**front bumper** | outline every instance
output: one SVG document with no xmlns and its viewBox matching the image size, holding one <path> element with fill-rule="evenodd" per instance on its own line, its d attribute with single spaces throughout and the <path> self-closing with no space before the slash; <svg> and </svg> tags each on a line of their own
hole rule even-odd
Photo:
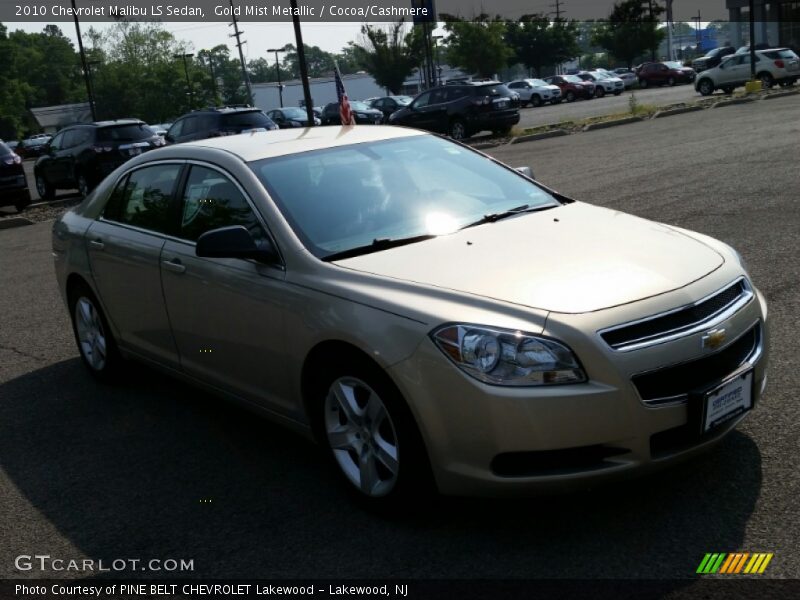
<svg viewBox="0 0 800 600">
<path fill-rule="evenodd" d="M 696 405 L 685 402 L 653 407 L 644 405 L 631 379 L 635 374 L 702 355 L 699 334 L 622 355 L 610 349 L 595 335 L 597 316 L 589 313 L 569 316 L 547 326 L 543 334 L 563 340 L 570 345 L 584 365 L 589 379 L 585 384 L 520 388 L 490 386 L 479 382 L 452 365 L 429 339 L 422 343 L 414 355 L 388 370 L 412 409 L 426 444 L 437 484 L 443 494 L 496 496 L 566 490 L 653 469 L 685 459 L 710 447 L 732 430 L 748 412 L 701 436 L 699 422 L 688 422 Z M 754 370 L 753 403 L 757 406 L 765 383 L 769 339 L 765 301 L 758 292 L 751 301 L 723 324 L 731 332 L 758 326 L 762 334 L 760 352 L 752 357 Z M 623 322 L 626 308 L 606 310 L 610 321 Z"/>
<path fill-rule="evenodd" d="M 27 186 L 27 182 L 24 174 L 19 175 L 4 176 L 0 177 L 0 206 L 14 205 L 21 200 L 30 200 L 30 194 Z"/>
</svg>

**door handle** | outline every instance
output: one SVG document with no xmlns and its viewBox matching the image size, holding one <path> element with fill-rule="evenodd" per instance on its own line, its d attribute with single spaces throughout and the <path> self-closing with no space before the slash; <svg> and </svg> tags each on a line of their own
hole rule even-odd
<svg viewBox="0 0 800 600">
<path fill-rule="evenodd" d="M 96 240 L 91 240 L 89 243 L 91 248 L 98 250 L 103 250 L 104 248 L 104 243 L 99 239 L 94 239 Z"/>
<path fill-rule="evenodd" d="M 178 274 L 184 274 L 187 268 L 183 265 L 179 259 L 176 258 L 168 261 L 162 261 L 162 265 L 168 270 Z"/>
</svg>

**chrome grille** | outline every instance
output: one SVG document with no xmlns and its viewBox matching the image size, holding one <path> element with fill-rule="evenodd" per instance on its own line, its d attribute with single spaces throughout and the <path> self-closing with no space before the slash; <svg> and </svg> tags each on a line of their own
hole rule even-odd
<svg viewBox="0 0 800 600">
<path fill-rule="evenodd" d="M 753 296 L 753 292 L 745 278 L 741 278 L 732 284 L 693 304 L 644 319 L 600 331 L 601 338 L 614 350 L 625 351 L 665 342 L 694 333 L 703 328 L 707 327 L 709 323 L 726 315 L 731 314 L 749 302 Z"/>
</svg>

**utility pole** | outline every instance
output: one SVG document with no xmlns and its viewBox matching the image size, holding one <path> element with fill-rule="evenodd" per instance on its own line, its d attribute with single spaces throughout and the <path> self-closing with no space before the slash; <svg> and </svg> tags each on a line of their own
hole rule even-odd
<svg viewBox="0 0 800 600">
<path fill-rule="evenodd" d="M 173 58 L 182 59 L 183 61 L 185 73 L 187 90 L 187 95 L 189 98 L 189 106 L 192 111 L 195 107 L 194 102 L 194 96 L 193 91 L 190 80 L 188 70 L 188 64 L 187 59 L 195 56 L 191 53 L 185 53 L 181 54 L 177 54 L 173 55 Z"/>
<path fill-rule="evenodd" d="M 243 32 L 239 30 L 237 17 L 234 12 L 233 0 L 228 0 L 231 8 L 232 22 L 229 26 L 233 25 L 235 33 L 230 35 L 229 37 L 235 37 L 240 59 L 243 78 L 247 93 L 248 100 L 248 104 L 253 105 L 253 99 L 249 76 L 247 72 L 245 61 L 242 49 L 243 42 L 241 41 L 240 37 Z"/>
<path fill-rule="evenodd" d="M 561 0 L 555 0 L 555 4 L 551 4 L 550 7 L 555 9 L 555 11 L 550 13 L 555 15 L 555 19 L 560 22 L 561 18 L 562 9 L 561 7 L 562 3 Z"/>
<path fill-rule="evenodd" d="M 673 9 L 672 11 L 673 0 L 666 0 L 666 10 L 667 32 L 667 43 L 668 59 L 671 61 L 675 59 L 674 55 L 673 42 Z"/>
<path fill-rule="evenodd" d="M 281 48 L 279 49 L 268 49 L 267 52 L 274 52 L 275 56 L 275 66 L 278 86 L 280 107 L 283 108 L 283 98 L 282 93 L 283 89 L 283 85 L 281 82 L 279 61 L 278 58 L 278 53 L 281 52 L 281 53 L 286 52 L 285 48 Z"/>
<path fill-rule="evenodd" d="M 97 121 L 96 111 L 92 88 L 90 80 L 89 67 L 87 63 L 86 55 L 84 49 L 79 23 L 78 14 L 76 7 L 75 0 L 71 0 L 78 43 L 82 66 L 90 109 L 92 121 Z"/>
<path fill-rule="evenodd" d="M 653 0 L 648 0 L 649 12 L 649 19 L 652 27 L 654 20 L 653 4 Z M 654 63 L 656 60 L 656 48 L 651 46 L 651 59 Z"/>
<path fill-rule="evenodd" d="M 214 68 L 213 60 L 213 56 L 209 54 L 208 56 L 208 60 L 211 77 L 212 85 L 212 91 L 215 105 L 218 101 L 218 94 L 217 85 Z"/>
<path fill-rule="evenodd" d="M 439 40 L 444 37 L 441 35 L 433 35 L 432 38 L 434 42 L 435 49 L 436 69 L 436 81 L 437 85 L 442 86 L 442 70 L 440 62 L 439 44 Z"/>
<path fill-rule="evenodd" d="M 754 0 L 749 0 L 749 32 L 750 40 L 749 49 L 751 68 L 751 80 L 755 80 L 756 76 L 756 65 L 755 42 L 755 25 L 754 4 Z"/>
<path fill-rule="evenodd" d="M 313 101 L 311 97 L 309 80 L 302 36 L 298 11 L 297 0 L 290 0 L 290 4 L 292 9 L 292 17 L 297 47 L 298 58 L 300 73 L 304 94 L 304 101 L 307 114 L 308 127 L 314 126 L 315 120 L 313 109 Z"/>
</svg>

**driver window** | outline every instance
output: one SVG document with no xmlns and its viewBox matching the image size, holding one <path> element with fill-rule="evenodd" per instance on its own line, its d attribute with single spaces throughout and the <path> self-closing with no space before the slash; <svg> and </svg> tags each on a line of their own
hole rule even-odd
<svg viewBox="0 0 800 600">
<path fill-rule="evenodd" d="M 426 92 L 418 97 L 414 103 L 414 108 L 420 108 L 428 105 L 430 101 L 431 96 L 431 92 Z"/>
<path fill-rule="evenodd" d="M 50 149 L 53 151 L 57 151 L 61 149 L 65 133 L 60 133 L 51 140 L 50 145 Z"/>
<path fill-rule="evenodd" d="M 192 166 L 183 196 L 181 212 L 180 237 L 195 242 L 199 236 L 208 231 L 226 226 L 241 225 L 245 226 L 256 241 L 266 240 L 267 236 L 252 209 L 239 188 L 229 179 L 219 172 L 205 167 Z"/>
</svg>

